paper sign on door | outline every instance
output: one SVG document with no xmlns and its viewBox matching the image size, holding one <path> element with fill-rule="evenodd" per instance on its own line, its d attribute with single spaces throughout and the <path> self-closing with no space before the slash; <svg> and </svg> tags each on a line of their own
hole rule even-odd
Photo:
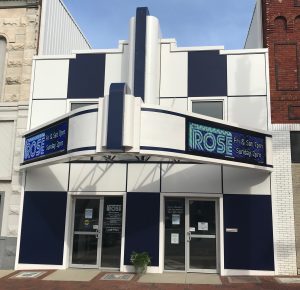
<svg viewBox="0 0 300 290">
<path fill-rule="evenodd" d="M 179 234 L 177 233 L 172 233 L 171 236 L 171 244 L 179 244 Z"/>
<path fill-rule="evenodd" d="M 178 214 L 172 214 L 172 225 L 180 225 L 180 215 Z"/>
<path fill-rule="evenodd" d="M 198 222 L 198 230 L 201 231 L 208 231 L 208 223 L 206 222 Z"/>
<path fill-rule="evenodd" d="M 85 211 L 85 219 L 92 219 L 93 215 L 93 209 L 90 209 L 86 208 Z"/>
</svg>

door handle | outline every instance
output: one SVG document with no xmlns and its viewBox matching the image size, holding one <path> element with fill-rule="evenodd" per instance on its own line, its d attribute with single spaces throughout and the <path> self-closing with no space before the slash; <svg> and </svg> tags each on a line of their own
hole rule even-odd
<svg viewBox="0 0 300 290">
<path fill-rule="evenodd" d="M 190 242 L 191 240 L 191 232 L 187 232 L 187 241 Z"/>
<path fill-rule="evenodd" d="M 96 232 L 96 238 L 99 239 L 101 235 L 101 233 L 98 229 Z"/>
</svg>

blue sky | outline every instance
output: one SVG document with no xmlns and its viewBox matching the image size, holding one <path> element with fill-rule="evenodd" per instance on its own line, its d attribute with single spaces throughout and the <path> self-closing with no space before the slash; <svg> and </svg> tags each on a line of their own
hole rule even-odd
<svg viewBox="0 0 300 290">
<path fill-rule="evenodd" d="M 220 45 L 224 45 L 226 49 L 238 49 L 243 47 L 247 34 L 255 3 L 255 0 L 64 0 L 64 2 L 75 19 L 90 42 L 93 48 L 114 48 L 118 46 L 118 40 L 128 40 L 128 27 L 129 19 L 135 15 L 136 7 L 141 7 L 148 6 L 150 14 L 159 18 L 163 38 L 176 38 L 178 46 Z"/>
</svg>

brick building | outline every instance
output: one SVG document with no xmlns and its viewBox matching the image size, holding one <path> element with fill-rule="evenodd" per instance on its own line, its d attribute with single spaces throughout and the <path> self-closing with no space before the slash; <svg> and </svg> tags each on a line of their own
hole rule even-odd
<svg viewBox="0 0 300 290">
<path fill-rule="evenodd" d="M 300 0 L 257 0 L 256 5 L 245 48 L 269 48 L 271 111 L 271 120 L 273 133 L 274 167 L 273 198 L 275 253 L 278 274 L 294 274 L 299 273 L 300 265 L 300 162 L 300 88 L 299 70 L 300 20 Z"/>
<path fill-rule="evenodd" d="M 10 268 L 14 265 L 20 208 L 21 186 L 23 176 L 19 170 L 21 146 L 21 137 L 27 126 L 28 104 L 31 83 L 32 61 L 33 56 L 39 54 L 61 54 L 68 53 L 73 49 L 89 49 L 89 44 L 70 15 L 61 1 L 57 0 L 46 1 L 32 0 L 18 0 L 16 1 L 0 1 L 0 137 L 0 232 L 0 268 Z M 58 23 L 55 18 L 59 13 L 61 21 Z M 72 32 L 73 38 L 67 37 Z"/>
</svg>

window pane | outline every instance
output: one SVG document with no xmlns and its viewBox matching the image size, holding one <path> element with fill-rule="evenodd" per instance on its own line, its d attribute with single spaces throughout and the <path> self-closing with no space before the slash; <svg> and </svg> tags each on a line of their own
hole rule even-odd
<svg viewBox="0 0 300 290">
<path fill-rule="evenodd" d="M 90 199 L 86 198 L 88 199 L 76 199 L 75 212 L 74 227 L 74 231 L 79 231 L 96 233 L 97 231 L 94 226 L 97 226 L 99 223 L 99 208 L 100 204 L 98 199 Z"/>
<path fill-rule="evenodd" d="M 291 132 L 291 155 L 292 163 L 300 163 L 300 132 L 298 131 L 296 132 Z"/>
<path fill-rule="evenodd" d="M 96 235 L 95 235 L 74 234 L 73 245 L 72 263 L 75 264 L 96 265 L 97 261 L 98 239 Z"/>
<path fill-rule="evenodd" d="M 6 42 L 5 38 L 1 37 L 0 38 L 0 95 L 1 95 L 4 82 L 4 71 L 5 67 L 6 49 Z"/>
<path fill-rule="evenodd" d="M 166 198 L 165 201 L 165 251 L 164 270 L 185 270 L 185 198 Z"/>
<path fill-rule="evenodd" d="M 73 111 L 73 110 L 87 106 L 98 104 L 99 103 L 71 103 L 71 111 Z"/>
<path fill-rule="evenodd" d="M 205 115 L 208 116 L 220 119 L 223 119 L 223 102 L 221 101 L 194 101 L 196 102 L 192 102 L 192 112 Z"/>
<path fill-rule="evenodd" d="M 108 268 L 120 268 L 121 249 L 122 227 L 122 215 L 123 201 L 123 197 L 105 197 L 104 200 L 103 226 L 102 244 L 102 248 L 101 267 Z"/>
<path fill-rule="evenodd" d="M 189 264 L 190 269 L 216 269 L 216 228 L 215 205 L 215 201 L 211 201 L 189 200 L 189 225 L 190 229 L 194 227 L 194 232 L 191 232 L 190 249 L 190 266 Z"/>
</svg>

